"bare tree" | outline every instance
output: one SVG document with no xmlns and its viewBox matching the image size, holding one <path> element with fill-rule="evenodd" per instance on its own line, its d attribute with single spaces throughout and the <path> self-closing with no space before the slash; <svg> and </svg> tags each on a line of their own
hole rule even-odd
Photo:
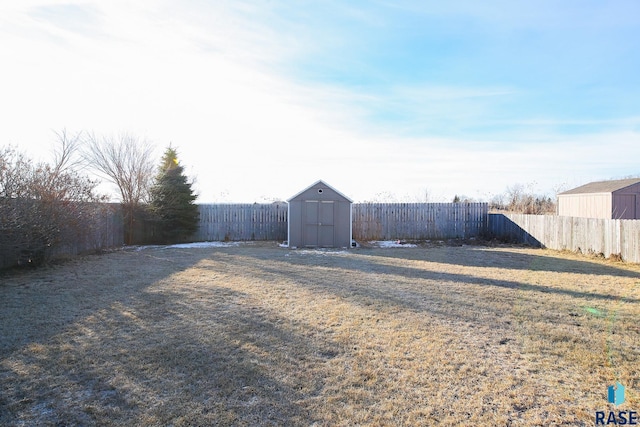
<svg viewBox="0 0 640 427">
<path fill-rule="evenodd" d="M 54 170 L 58 173 L 68 170 L 80 170 L 82 167 L 82 159 L 80 155 L 80 151 L 83 133 L 80 132 L 70 135 L 65 128 L 60 131 L 56 131 L 55 134 L 57 139 L 57 143 L 54 147 L 53 152 L 53 162 Z"/>
<path fill-rule="evenodd" d="M 499 210 L 504 210 L 506 209 L 505 202 L 505 194 L 496 194 L 491 197 L 491 198 L 489 202 L 489 208 L 492 210 L 501 211 Z"/>
<path fill-rule="evenodd" d="M 148 141 L 140 139 L 128 133 L 123 133 L 116 137 L 98 137 L 94 134 L 88 134 L 85 139 L 83 155 L 89 166 L 109 181 L 116 185 L 120 193 L 121 202 L 125 205 L 136 205 L 149 200 L 149 192 L 155 172 L 155 163 L 153 157 L 153 147 Z"/>
<path fill-rule="evenodd" d="M 523 212 L 526 204 L 527 195 L 523 184 L 519 183 L 514 184 L 514 185 L 507 187 L 506 194 L 506 206 L 509 211 L 519 212 Z"/>
<path fill-rule="evenodd" d="M 125 238 L 126 244 L 131 244 L 133 240 L 133 225 L 136 213 L 140 208 L 140 204 L 150 201 L 150 191 L 155 173 L 155 163 L 153 159 L 154 148 L 148 141 L 140 139 L 128 133 L 122 133 L 117 137 L 99 137 L 94 134 L 86 134 L 83 156 L 90 167 L 103 177 L 117 186 L 124 211 L 125 219 L 128 228 Z"/>
</svg>

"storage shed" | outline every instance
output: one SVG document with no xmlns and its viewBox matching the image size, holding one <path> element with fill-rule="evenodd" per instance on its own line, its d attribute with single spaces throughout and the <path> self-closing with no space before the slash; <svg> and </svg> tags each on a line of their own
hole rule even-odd
<svg viewBox="0 0 640 427">
<path fill-rule="evenodd" d="M 350 247 L 352 232 L 352 201 L 347 197 L 324 182 L 320 180 L 292 197 L 288 201 L 288 241 L 289 247 Z"/>
<path fill-rule="evenodd" d="M 558 199 L 558 215 L 591 218 L 616 219 L 640 219 L 640 178 L 593 182 L 559 194 Z"/>
</svg>

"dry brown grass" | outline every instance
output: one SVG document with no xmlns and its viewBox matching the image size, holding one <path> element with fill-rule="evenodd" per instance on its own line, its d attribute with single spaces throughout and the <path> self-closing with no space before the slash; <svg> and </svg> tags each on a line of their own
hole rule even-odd
<svg viewBox="0 0 640 427">
<path fill-rule="evenodd" d="M 594 425 L 595 410 L 609 410 L 605 388 L 617 379 L 627 386 L 627 401 L 618 409 L 640 410 L 640 267 L 542 250 L 509 247 L 453 246 L 388 249 L 363 248 L 347 251 L 315 251 L 280 249 L 274 242 L 225 248 L 203 249 L 150 248 L 85 258 L 40 270 L 0 276 L 0 425 L 473 425 L 477 426 Z"/>
</svg>

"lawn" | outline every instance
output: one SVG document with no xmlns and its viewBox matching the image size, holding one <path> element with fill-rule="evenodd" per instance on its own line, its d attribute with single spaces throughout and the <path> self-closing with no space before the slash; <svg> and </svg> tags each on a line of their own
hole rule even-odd
<svg viewBox="0 0 640 427">
<path fill-rule="evenodd" d="M 432 244 L 411 248 L 359 248 L 348 250 L 291 250 L 268 242 L 197 248 L 136 248 L 76 259 L 37 270 L 3 273 L 0 280 L 0 425 L 120 425 L 124 426 L 261 425 L 343 426 L 364 425 L 458 425 L 491 426 L 594 425 L 596 411 L 640 410 L 640 266 L 571 254 L 524 247 Z M 616 409 L 607 402 L 607 387 L 617 380 L 626 386 L 626 401 Z"/>
</svg>

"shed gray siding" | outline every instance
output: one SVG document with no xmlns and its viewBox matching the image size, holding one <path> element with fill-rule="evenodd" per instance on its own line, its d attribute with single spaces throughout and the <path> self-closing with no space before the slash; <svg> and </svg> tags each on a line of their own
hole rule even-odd
<svg viewBox="0 0 640 427">
<path fill-rule="evenodd" d="M 616 219 L 640 219 L 640 178 L 595 182 L 558 194 L 558 215 L 591 218 Z"/>
<path fill-rule="evenodd" d="M 312 185 L 288 200 L 289 207 L 288 216 L 288 243 L 290 247 L 351 247 L 352 223 L 351 200 L 321 180 Z"/>
</svg>

